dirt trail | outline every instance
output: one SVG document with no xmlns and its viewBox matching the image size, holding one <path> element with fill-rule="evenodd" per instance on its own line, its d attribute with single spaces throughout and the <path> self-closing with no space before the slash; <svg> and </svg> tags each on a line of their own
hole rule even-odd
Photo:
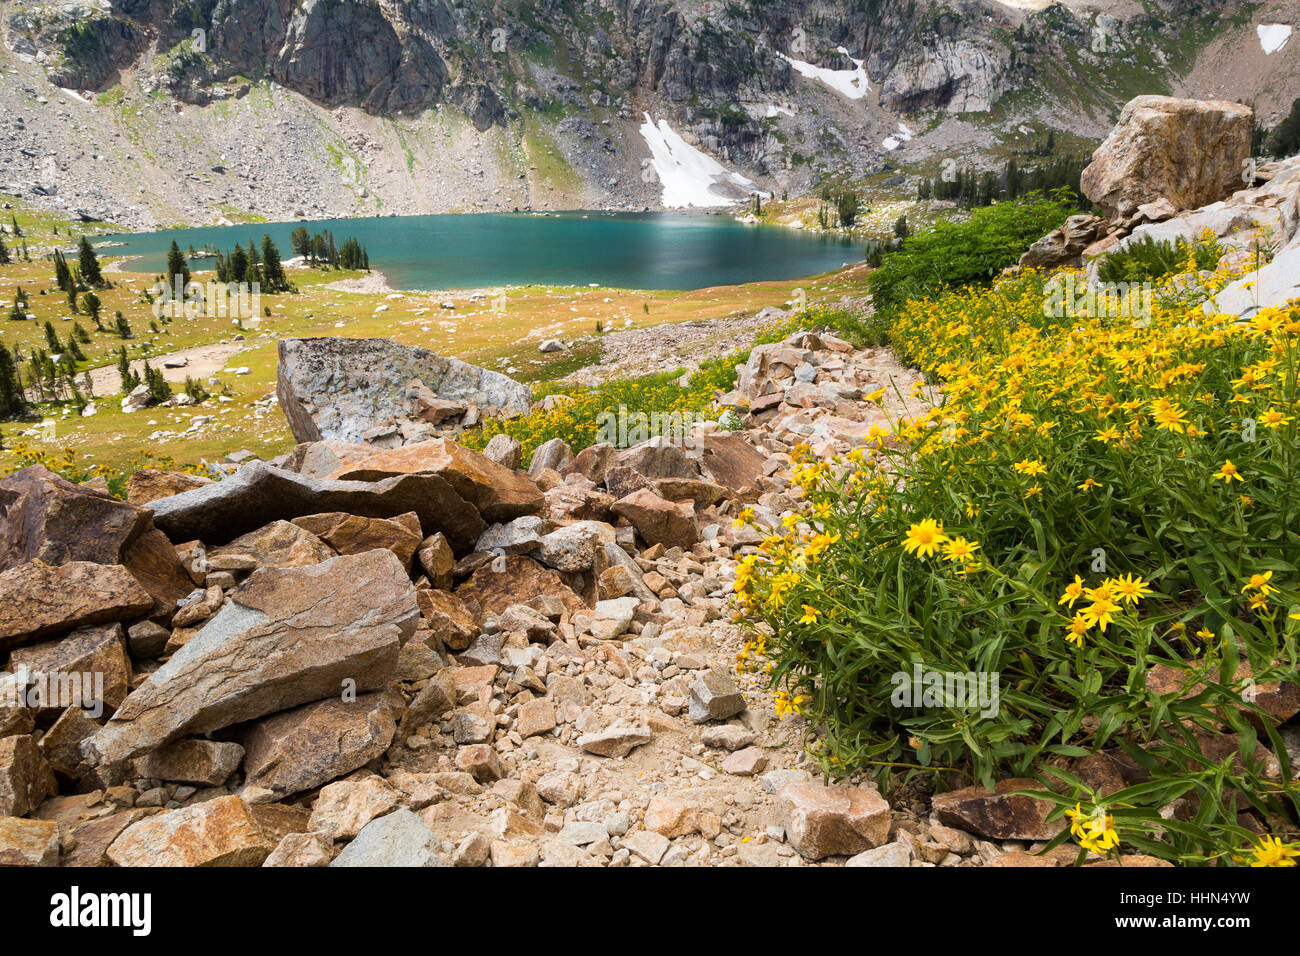
<svg viewBox="0 0 1300 956">
<path fill-rule="evenodd" d="M 165 379 L 170 382 L 184 382 L 187 376 L 201 379 L 223 371 L 230 359 L 244 348 L 244 343 L 233 342 L 198 346 L 155 356 L 148 359 L 152 367 L 161 368 Z M 115 364 L 89 370 L 95 395 L 110 394 L 120 390 L 120 378 Z M 131 362 L 132 371 L 142 373 L 145 360 L 141 359 Z M 166 366 L 167 361 L 186 360 L 184 367 L 170 368 Z"/>
</svg>

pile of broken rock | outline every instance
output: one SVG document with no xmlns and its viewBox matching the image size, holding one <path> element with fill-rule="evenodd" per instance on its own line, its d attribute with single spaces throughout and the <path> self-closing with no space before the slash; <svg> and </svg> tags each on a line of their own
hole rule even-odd
<svg viewBox="0 0 1300 956">
<path fill-rule="evenodd" d="M 223 481 L 147 470 L 132 475 L 126 502 L 32 466 L 0 480 L 0 649 L 9 659 L 0 694 L 0 865 L 796 865 L 972 865 L 1028 859 L 1023 852 L 1052 834 L 1041 805 L 1007 793 L 959 792 L 930 807 L 890 806 L 870 784 L 823 786 L 808 772 L 800 719 L 775 720 L 757 679 L 731 668 L 744 639 L 728 607 L 737 558 L 753 551 L 759 532 L 730 520 L 744 506 L 768 529 L 800 507 L 789 481 L 792 445 L 807 441 L 827 454 L 852 448 L 870 423 L 898 412 L 917 377 L 882 350 L 854 351 L 834 338 L 803 333 L 755 351 L 739 380 L 744 399 L 760 398 L 744 432 L 701 427 L 692 447 L 651 440 L 630 448 L 541 446 L 521 471 L 518 444 L 499 436 L 482 455 L 442 438 L 391 448 L 328 439 L 304 443 L 276 462 L 249 461 Z M 884 409 L 856 398 L 891 381 L 898 386 Z"/>
</svg>

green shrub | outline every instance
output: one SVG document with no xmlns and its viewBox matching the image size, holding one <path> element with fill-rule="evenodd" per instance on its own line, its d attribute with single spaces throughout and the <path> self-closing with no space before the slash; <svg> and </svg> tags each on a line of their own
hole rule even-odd
<svg viewBox="0 0 1300 956">
<path fill-rule="evenodd" d="M 1192 271 L 1213 270 L 1225 251 L 1213 236 L 1190 243 L 1180 236 L 1176 241 L 1158 240 L 1146 235 L 1140 241 L 1130 243 L 1125 247 L 1104 257 L 1098 268 L 1098 279 L 1108 283 L 1153 281 L 1162 277 Z"/>
</svg>

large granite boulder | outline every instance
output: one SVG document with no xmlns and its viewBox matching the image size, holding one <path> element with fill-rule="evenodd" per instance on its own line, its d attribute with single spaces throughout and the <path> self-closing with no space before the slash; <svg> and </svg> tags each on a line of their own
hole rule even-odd
<svg viewBox="0 0 1300 956">
<path fill-rule="evenodd" d="M 281 339 L 278 347 L 277 396 L 297 442 L 331 439 L 360 443 L 380 430 L 398 429 L 404 423 L 428 423 L 429 392 L 442 403 L 464 406 L 460 416 L 440 414 L 440 421 L 454 421 L 474 407 L 480 417 L 527 413 L 532 400 L 529 387 L 504 375 L 422 349 L 379 338 L 327 338 Z"/>
<path fill-rule="evenodd" d="M 1165 96 L 1145 95 L 1134 98 L 1124 108 L 1114 129 L 1093 155 L 1092 163 L 1083 171 L 1081 185 L 1084 196 L 1124 218 L 1133 214 L 1138 206 L 1165 198 L 1178 209 L 1196 208 L 1224 199 L 1242 186 L 1243 162 L 1251 156 L 1253 110 L 1239 103 L 1174 98 Z"/>
</svg>

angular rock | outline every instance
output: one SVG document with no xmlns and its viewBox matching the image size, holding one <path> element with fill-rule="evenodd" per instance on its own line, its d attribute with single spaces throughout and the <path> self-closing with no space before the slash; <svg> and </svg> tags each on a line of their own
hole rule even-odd
<svg viewBox="0 0 1300 956">
<path fill-rule="evenodd" d="M 47 821 L 21 819 L 11 816 L 0 816 L 0 867 L 55 867 L 59 865 L 60 845 L 59 824 Z"/>
<path fill-rule="evenodd" d="M 377 338 L 303 338 L 278 341 L 277 398 L 297 442 L 309 442 L 327 439 L 359 443 L 368 430 L 410 417 L 405 387 L 416 378 L 440 400 L 476 406 L 487 416 L 526 414 L 532 401 L 529 387 L 505 376 L 427 350 Z"/>
<path fill-rule="evenodd" d="M 0 739 L 0 817 L 24 817 L 37 807 L 46 797 L 57 793 L 57 785 L 49 765 L 41 754 L 34 738 L 29 735 L 15 735 Z"/>
<path fill-rule="evenodd" d="M 615 532 L 613 527 L 603 522 L 591 521 L 580 521 L 559 528 L 544 535 L 534 557 L 543 564 L 562 572 L 571 573 L 591 570 L 599 553 L 603 551 L 605 545 L 615 543 Z"/>
<path fill-rule="evenodd" d="M 892 816 L 888 803 L 876 791 L 848 786 L 824 786 L 813 783 L 792 783 L 781 790 L 777 798 L 780 824 L 785 827 L 790 844 L 805 858 L 815 860 L 834 855 L 853 855 L 883 845 L 888 839 Z"/>
<path fill-rule="evenodd" d="M 465 650 L 481 632 L 481 622 L 477 614 L 457 593 L 428 589 L 422 589 L 417 592 L 418 607 L 426 626 L 433 636 L 447 648 L 454 651 Z"/>
<path fill-rule="evenodd" d="M 572 456 L 572 451 L 570 446 L 560 438 L 553 438 L 537 446 L 530 460 L 528 470 L 529 476 L 535 479 L 548 469 L 557 471 L 567 463 Z"/>
<path fill-rule="evenodd" d="M 418 517 L 413 511 L 388 519 L 366 517 L 335 512 L 305 516 L 293 519 L 292 524 L 313 534 L 339 554 L 360 554 L 380 547 L 393 552 L 405 567 L 409 568 L 412 560 L 423 539 Z"/>
<path fill-rule="evenodd" d="M 331 841 L 355 837 L 370 821 L 396 808 L 400 803 L 400 794 L 379 777 L 367 777 L 363 779 L 334 782 L 322 788 L 312 809 L 309 825 L 310 830 L 321 834 Z"/>
<path fill-rule="evenodd" d="M 571 611 L 585 608 L 583 601 L 564 581 L 558 573 L 525 556 L 508 555 L 485 564 L 473 573 L 469 579 L 456 590 L 455 595 L 465 601 L 476 601 L 486 616 L 498 615 L 511 605 L 541 595 L 556 597 Z"/>
<path fill-rule="evenodd" d="M 438 854 L 438 839 L 416 814 L 404 807 L 368 823 L 329 865 L 335 867 L 438 867 L 446 865 Z"/>
<path fill-rule="evenodd" d="M 401 720 L 399 733 L 404 737 L 422 725 L 439 719 L 456 706 L 457 694 L 454 678 L 448 670 L 444 669 L 430 679 L 411 702 Z"/>
<path fill-rule="evenodd" d="M 484 552 L 512 554 L 527 554 L 535 551 L 542 546 L 542 536 L 555 526 L 552 521 L 538 516 L 523 516 L 507 523 L 494 525 L 488 528 L 475 545 L 476 552 Z"/>
<path fill-rule="evenodd" d="M 303 567 L 322 562 L 335 556 L 336 551 L 309 530 L 289 521 L 277 520 L 237 538 L 226 545 L 214 548 L 207 553 L 208 567 L 215 570 L 273 567 L 282 568 Z"/>
<path fill-rule="evenodd" d="M 449 590 L 453 584 L 453 571 L 456 562 L 453 550 L 443 534 L 437 532 L 423 540 L 416 554 L 419 566 L 427 576 L 433 588 L 441 590 Z"/>
<path fill-rule="evenodd" d="M 39 561 L 52 566 L 84 561 L 108 565 L 120 564 L 128 547 L 149 525 L 149 513 L 111 496 L 68 481 L 39 465 L 31 465 L 0 480 L 0 571 L 7 571 L 28 562 Z"/>
<path fill-rule="evenodd" d="M 142 777 L 202 786 L 218 786 L 225 782 L 238 767 L 246 752 L 238 743 L 209 741 L 198 737 L 174 742 L 158 749 L 137 761 L 137 771 Z"/>
<path fill-rule="evenodd" d="M 710 670 L 689 686 L 689 713 L 692 721 L 698 724 L 714 720 L 725 720 L 742 712 L 746 705 L 742 694 L 729 675 L 722 671 Z"/>
<path fill-rule="evenodd" d="M 627 519 L 648 544 L 662 544 L 666 547 L 690 548 L 699 540 L 699 529 L 694 509 L 690 502 L 675 503 L 667 501 L 647 488 L 642 488 L 616 501 L 612 507 L 614 513 Z"/>
<path fill-rule="evenodd" d="M 220 482 L 152 503 L 155 525 L 176 542 L 197 538 L 210 543 L 224 543 L 272 522 L 328 512 L 340 512 L 367 517 L 388 518 L 414 511 L 426 533 L 442 532 L 456 551 L 468 551 L 486 527 L 477 510 L 437 474 L 402 474 L 376 481 L 341 481 L 305 476 L 255 460 Z"/>
<path fill-rule="evenodd" d="M 1251 155 L 1253 110 L 1239 103 L 1182 99 L 1164 96 L 1145 95 L 1134 98 L 1123 109 L 1113 130 L 1093 154 L 1092 163 L 1083 172 L 1081 186 L 1083 194 L 1095 203 L 1128 217 L 1140 205 L 1164 198 L 1180 209 L 1197 208 L 1225 198 L 1241 186 L 1242 162 Z"/>
<path fill-rule="evenodd" d="M 455 762 L 459 769 L 470 774 L 478 781 L 486 783 L 501 779 L 504 773 L 496 752 L 490 745 L 481 743 L 462 747 L 458 750 Z"/>
<path fill-rule="evenodd" d="M 225 796 L 144 819 L 128 827 L 109 847 L 107 857 L 118 866 L 260 866 L 287 833 L 305 831 L 307 820 L 306 813 L 272 805 L 251 806 L 237 796 Z"/>
<path fill-rule="evenodd" d="M 423 474 L 441 477 L 462 497 L 473 505 L 487 522 L 506 522 L 525 515 L 542 513 L 544 502 L 541 489 L 533 481 L 452 440 L 439 438 L 387 450 L 375 451 L 361 459 L 350 462 L 327 477 L 337 480 L 378 481 L 401 475 Z"/>
<path fill-rule="evenodd" d="M 80 626 L 126 620 L 142 615 L 154 608 L 154 599 L 123 566 L 76 562 L 53 566 L 31 561 L 0 573 L 0 652 L 60 634 Z"/>
<path fill-rule="evenodd" d="M 541 734 L 548 733 L 556 727 L 556 719 L 553 703 L 544 697 L 527 701 L 520 705 L 517 722 L 515 729 L 523 739 Z"/>
<path fill-rule="evenodd" d="M 100 724 L 86 716 L 80 708 L 68 707 L 42 736 L 38 745 L 41 753 L 55 773 L 70 780 L 74 780 L 81 776 L 84 764 L 81 749 L 82 742 L 100 729 Z"/>
<path fill-rule="evenodd" d="M 332 843 L 319 833 L 287 833 L 263 863 L 262 867 L 323 867 L 329 865 L 331 858 Z"/>
<path fill-rule="evenodd" d="M 912 850 L 910 845 L 903 841 L 895 841 L 876 848 L 862 851 L 845 862 L 845 867 L 866 867 L 873 868 L 886 867 L 890 868 L 910 866 L 912 858 Z"/>
<path fill-rule="evenodd" d="M 83 626 L 60 639 L 17 649 L 11 654 L 9 668 L 16 673 L 26 671 L 31 685 L 27 694 L 28 704 L 42 713 L 78 706 L 97 717 L 106 707 L 110 713 L 127 697 L 132 675 L 130 660 L 126 652 L 125 635 L 120 624 Z"/>
<path fill-rule="evenodd" d="M 996 840 L 1051 840 L 1065 825 L 1060 820 L 1048 823 L 1046 818 L 1053 808 L 1051 803 L 1029 796 L 1011 794 L 1016 790 L 1041 790 L 1043 785 L 1030 778 L 1013 778 L 997 782 L 993 793 L 979 785 L 932 796 L 932 807 L 941 823 Z"/>
<path fill-rule="evenodd" d="M 761 748 L 751 746 L 734 752 L 722 761 L 720 768 L 723 772 L 737 776 L 754 776 L 766 769 L 768 758 Z"/>
<path fill-rule="evenodd" d="M 183 736 L 204 733 L 341 693 L 346 687 L 359 692 L 381 688 L 393 675 L 401 644 L 413 634 L 419 618 L 414 591 L 399 560 L 389 551 L 378 550 L 355 556 L 341 556 L 311 567 L 288 569 L 259 569 L 229 595 L 229 602 L 143 686 L 130 695 L 103 730 L 88 745 L 95 760 L 109 762 L 132 757 Z M 365 595 L 363 608 L 357 608 L 357 595 Z"/>
<path fill-rule="evenodd" d="M 492 437 L 484 448 L 483 453 L 488 459 L 512 471 L 518 469 L 521 461 L 521 445 L 518 440 L 504 433 L 500 433 Z"/>
<path fill-rule="evenodd" d="M 127 503 L 138 507 L 146 505 L 156 500 L 169 497 L 213 483 L 211 478 L 180 472 L 151 469 L 139 469 L 132 474 L 128 482 L 127 491 Z"/>
<path fill-rule="evenodd" d="M 622 724 L 617 724 L 602 731 L 583 735 L 578 738 L 576 743 L 583 751 L 607 757 L 625 757 L 634 749 L 651 741 L 654 737 L 648 727 Z"/>
<path fill-rule="evenodd" d="M 730 496 L 743 500 L 752 500 L 758 497 L 758 479 L 763 473 L 767 457 L 738 433 L 711 433 L 704 437 L 702 454 L 699 460 L 701 473 L 727 490 Z"/>
<path fill-rule="evenodd" d="M 621 598 L 597 601 L 591 623 L 591 634 L 599 640 L 613 640 L 623 635 L 627 630 L 640 603 L 640 599 L 636 597 L 623 597 Z"/>
</svg>

